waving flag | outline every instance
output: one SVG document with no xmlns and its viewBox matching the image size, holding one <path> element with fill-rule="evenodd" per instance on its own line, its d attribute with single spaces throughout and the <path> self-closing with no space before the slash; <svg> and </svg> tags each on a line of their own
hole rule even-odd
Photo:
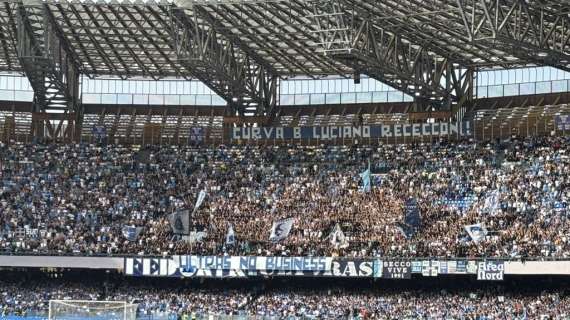
<svg viewBox="0 0 570 320">
<path fill-rule="evenodd" d="M 269 240 L 273 242 L 277 242 L 286 238 L 289 234 L 293 224 L 294 220 L 293 218 L 288 218 L 286 219 L 280 220 L 273 223 Z"/>
<path fill-rule="evenodd" d="M 139 235 L 142 230 L 142 227 L 126 226 L 125 225 L 122 229 L 122 233 L 125 238 L 129 241 L 136 241 Z"/>
<path fill-rule="evenodd" d="M 169 216 L 169 220 L 172 230 L 174 234 L 184 235 L 188 235 L 189 233 L 189 212 L 188 210 L 184 210 L 182 211 L 178 211 L 173 213 Z"/>
<path fill-rule="evenodd" d="M 499 198 L 500 194 L 499 190 L 495 190 L 489 194 L 485 200 L 483 209 L 484 211 L 492 214 L 496 212 L 499 208 Z"/>
<path fill-rule="evenodd" d="M 371 178 L 370 161 L 368 164 L 368 168 L 364 172 L 360 173 L 360 177 L 362 181 L 361 191 L 366 192 L 370 192 L 371 190 Z"/>
<path fill-rule="evenodd" d="M 226 245 L 234 245 L 235 243 L 235 234 L 233 228 L 234 227 L 230 224 L 228 228 L 228 231 L 226 237 Z"/>
<path fill-rule="evenodd" d="M 198 195 L 197 199 L 193 212 L 194 213 L 199 209 L 205 199 L 206 195 L 206 191 L 205 190 L 201 190 Z"/>
<path fill-rule="evenodd" d="M 409 198 L 404 205 L 404 218 L 403 222 L 398 223 L 397 227 L 404 236 L 408 239 L 414 236 L 421 227 L 421 214 L 418 202 L 415 198 Z"/>
<path fill-rule="evenodd" d="M 479 223 L 471 225 L 467 225 L 464 227 L 466 231 L 474 242 L 478 242 L 482 240 L 487 234 L 487 229 L 480 223 Z"/>
<path fill-rule="evenodd" d="M 334 229 L 330 236 L 332 245 L 336 247 L 337 248 L 347 248 L 349 245 L 348 241 L 345 236 L 341 229 L 339 224 L 337 224 Z"/>
</svg>

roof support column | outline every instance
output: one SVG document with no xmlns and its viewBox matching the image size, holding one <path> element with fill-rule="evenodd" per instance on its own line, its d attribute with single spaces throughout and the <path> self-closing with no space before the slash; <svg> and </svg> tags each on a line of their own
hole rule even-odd
<svg viewBox="0 0 570 320">
<path fill-rule="evenodd" d="M 50 13 L 46 6 L 40 1 L 29 0 L 19 4 L 17 16 L 17 49 L 22 67 L 34 91 L 33 111 L 37 113 L 61 112 L 78 117 L 66 125 L 75 125 L 82 116 L 81 105 L 79 98 L 79 78 L 80 74 L 65 38 L 61 34 Z M 62 130 L 63 122 L 56 130 L 49 130 L 48 136 L 54 139 L 59 138 L 51 134 L 62 136 L 79 130 Z M 37 125 L 31 129 L 36 136 L 43 137 L 44 133 L 33 129 L 45 127 Z M 40 116 L 41 121 L 49 121 L 49 117 Z M 51 123 L 46 123 L 47 128 L 51 128 Z"/>
<path fill-rule="evenodd" d="M 334 59 L 354 69 L 405 93 L 417 98 L 423 98 L 420 109 L 428 108 L 450 110 L 452 104 L 457 103 L 464 94 L 462 90 L 464 77 L 458 64 L 429 50 L 422 46 L 414 43 L 396 33 L 383 28 L 372 20 L 368 13 L 364 12 L 359 8 L 342 0 L 313 1 L 313 26 L 320 38 L 321 52 L 325 55 Z"/>
<path fill-rule="evenodd" d="M 278 96 L 279 79 L 270 65 L 261 63 L 259 58 L 245 52 L 232 41 L 219 34 L 208 18 L 207 13 L 194 6 L 191 11 L 176 8 L 172 9 L 172 33 L 178 58 L 181 64 L 185 66 L 193 76 L 201 81 L 225 100 L 231 108 L 232 115 L 247 116 L 263 116 L 271 120 L 276 113 L 279 105 Z"/>
</svg>

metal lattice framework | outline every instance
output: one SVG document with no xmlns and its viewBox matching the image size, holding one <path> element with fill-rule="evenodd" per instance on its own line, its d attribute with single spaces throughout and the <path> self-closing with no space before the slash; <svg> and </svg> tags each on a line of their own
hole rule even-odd
<svg viewBox="0 0 570 320">
<path fill-rule="evenodd" d="M 81 114 L 78 90 L 79 73 L 88 76 L 151 77 L 155 79 L 174 77 L 199 79 L 229 103 L 231 114 L 273 117 L 278 113 L 279 79 L 298 76 L 316 78 L 329 75 L 351 76 L 365 74 L 415 97 L 417 105 L 450 109 L 468 102 L 472 96 L 474 71 L 484 68 L 511 68 L 532 65 L 546 65 L 570 71 L 570 2 L 558 0 L 222 0 L 180 0 L 176 2 L 106 2 L 34 0 L 3 0 L 0 4 L 0 71 L 24 72 L 34 88 L 36 111 L 61 109 Z"/>
</svg>

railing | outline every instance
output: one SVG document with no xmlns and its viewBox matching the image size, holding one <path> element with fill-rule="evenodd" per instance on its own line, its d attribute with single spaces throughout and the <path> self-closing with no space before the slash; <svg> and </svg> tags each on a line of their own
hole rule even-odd
<svg viewBox="0 0 570 320">
<path fill-rule="evenodd" d="M 526 83 L 506 84 L 500 85 L 478 86 L 476 88 L 476 98 L 489 98 L 511 96 L 528 95 L 543 94 L 569 92 L 570 86 L 570 80 L 552 80 L 554 81 L 530 82 Z"/>
<path fill-rule="evenodd" d="M 203 94 L 191 95 L 163 94 L 102 94 L 84 93 L 82 96 L 82 101 L 84 104 L 129 105 L 133 104 L 138 105 L 167 105 L 171 106 L 186 105 L 215 106 L 225 106 L 227 101 L 216 95 Z"/>
<path fill-rule="evenodd" d="M 127 105 L 135 104 L 140 105 L 180 105 L 225 106 L 227 102 L 217 95 L 203 94 L 188 95 L 174 94 L 132 94 L 82 93 L 82 103 L 91 104 Z M 281 94 L 279 101 L 282 106 L 305 105 L 344 104 L 413 102 L 413 97 L 397 91 L 376 91 L 374 92 L 317 93 L 297 94 Z M 570 92 L 570 80 L 554 80 L 552 81 L 534 82 L 511 84 L 480 86 L 476 87 L 475 98 L 491 98 L 512 96 Z M 32 102 L 34 92 L 25 90 L 0 90 L 0 101 L 11 101 Z"/>
<path fill-rule="evenodd" d="M 412 102 L 414 98 L 399 91 L 379 91 L 377 92 L 363 92 L 341 93 L 323 93 L 301 94 L 280 94 L 280 104 L 283 106 L 298 105 L 313 105 L 336 104 L 376 103 Z"/>
<path fill-rule="evenodd" d="M 29 102 L 33 101 L 33 91 L 15 90 L 0 90 L 0 101 L 12 101 L 25 102 Z"/>
</svg>

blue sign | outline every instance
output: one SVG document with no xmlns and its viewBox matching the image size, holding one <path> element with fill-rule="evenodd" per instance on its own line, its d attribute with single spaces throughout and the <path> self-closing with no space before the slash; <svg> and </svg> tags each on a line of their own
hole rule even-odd
<svg viewBox="0 0 570 320">
<path fill-rule="evenodd" d="M 94 126 L 92 130 L 92 133 L 95 138 L 99 139 L 106 138 L 107 136 L 107 131 L 105 126 Z"/>
<path fill-rule="evenodd" d="M 190 128 L 190 140 L 194 142 L 199 142 L 203 141 L 205 136 L 204 129 L 205 128 L 199 127 L 194 127 Z"/>
<path fill-rule="evenodd" d="M 455 123 L 439 122 L 441 123 L 419 123 L 382 125 L 360 126 L 336 126 L 314 127 L 237 127 L 232 129 L 231 135 L 231 139 L 242 140 L 279 140 L 302 139 L 319 139 L 323 140 L 346 139 L 373 138 L 421 137 L 424 136 L 467 136 L 471 135 L 471 122 Z"/>
<path fill-rule="evenodd" d="M 557 130 L 566 131 L 566 130 L 570 130 L 570 115 L 559 115 L 555 117 L 555 121 Z"/>
<path fill-rule="evenodd" d="M 465 260 L 458 260 L 456 264 L 456 273 L 462 274 L 467 273 L 467 266 L 468 262 Z"/>
</svg>

